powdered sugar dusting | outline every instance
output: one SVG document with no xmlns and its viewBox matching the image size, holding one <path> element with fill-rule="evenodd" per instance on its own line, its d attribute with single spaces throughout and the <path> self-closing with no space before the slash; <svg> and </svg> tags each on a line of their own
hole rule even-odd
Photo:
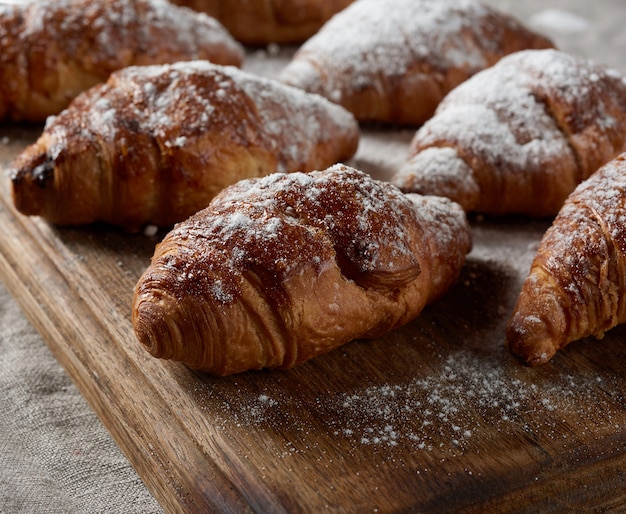
<svg viewBox="0 0 626 514">
<path fill-rule="evenodd" d="M 555 214 L 565 198 L 582 178 L 586 178 L 600 164 L 613 157 L 624 145 L 624 137 L 617 129 L 621 119 L 626 119 L 626 88 L 613 70 L 598 67 L 587 61 L 555 50 L 528 50 L 507 56 L 492 67 L 477 74 L 453 90 L 440 104 L 434 116 L 418 130 L 412 144 L 412 156 L 432 147 L 452 146 L 471 167 L 481 193 L 478 205 L 471 207 L 488 212 L 497 212 L 506 205 L 507 212 L 527 212 L 540 215 Z M 448 186 L 447 169 L 424 163 L 424 157 L 414 157 L 393 182 L 414 183 L 415 190 L 431 194 L 446 194 L 438 189 L 439 183 Z M 466 181 L 455 184 L 453 193 L 470 197 L 476 186 Z M 434 180 L 432 175 L 441 170 L 441 180 Z M 466 192 L 460 191 L 461 187 L 468 187 Z"/>
<path fill-rule="evenodd" d="M 475 198 L 481 194 L 471 169 L 459 155 L 456 149 L 449 147 L 429 147 L 419 152 L 411 158 L 409 162 L 402 165 L 392 179 L 393 183 L 403 190 L 426 194 L 430 193 L 444 196 L 458 202 L 465 210 L 469 211 L 473 209 Z"/>
<path fill-rule="evenodd" d="M 295 163 L 303 164 L 303 156 L 311 155 L 321 140 L 328 139 L 325 120 L 328 120 L 343 133 L 349 134 L 357 130 L 356 120 L 347 111 L 321 97 L 313 96 L 299 89 L 282 85 L 273 80 L 234 70 L 230 73 L 250 98 L 254 98 L 265 129 L 270 137 L 272 148 L 277 154 L 286 154 L 286 159 L 279 161 L 276 171 L 281 172 L 293 171 Z M 279 96 L 283 101 L 276 101 Z M 310 108 L 304 109 L 305 104 Z"/>
<path fill-rule="evenodd" d="M 536 79 L 521 62 L 520 53 L 503 59 L 495 66 L 478 74 L 459 86 L 442 101 L 435 115 L 416 135 L 415 146 L 426 147 L 433 141 L 443 137 L 457 142 L 462 147 L 467 147 L 487 161 L 507 162 L 497 168 L 524 171 L 541 167 L 542 173 L 550 173 L 541 164 L 570 153 L 567 141 L 555 121 L 546 111 L 545 105 L 532 94 L 530 83 Z M 523 52 L 530 61 L 532 56 L 539 56 L 543 51 Z"/>
<path fill-rule="evenodd" d="M 459 350 L 450 354 L 430 371 L 405 382 L 372 384 L 351 391 L 318 393 L 315 404 L 302 404 L 301 397 L 282 394 L 277 396 L 268 391 L 248 395 L 223 407 L 241 427 L 250 426 L 267 430 L 289 430 L 291 423 L 288 413 L 293 409 L 306 412 L 321 425 L 328 437 L 346 441 L 355 447 L 365 446 L 382 448 L 387 452 L 409 448 L 419 451 L 458 455 L 480 451 L 480 443 L 492 432 L 499 437 L 527 434 L 549 438 L 562 416 L 575 417 L 578 431 L 602 430 L 599 422 L 610 428 L 619 417 L 608 397 L 603 397 L 601 392 L 605 377 L 591 373 L 576 376 L 568 375 L 547 379 L 533 373 L 531 381 L 526 368 L 512 367 L 495 356 L 477 355 L 465 350 Z M 582 404 L 588 405 L 589 412 L 579 411 Z M 314 429 L 310 426 L 299 426 L 300 430 L 309 431 Z"/>
<path fill-rule="evenodd" d="M 318 51 L 328 59 L 323 66 L 328 69 L 325 79 L 330 82 L 325 87 L 336 102 L 343 88 L 341 84 L 348 70 L 353 79 L 355 88 L 369 87 L 381 74 L 385 76 L 399 76 L 404 74 L 416 56 L 427 61 L 433 60 L 438 67 L 463 66 L 482 68 L 486 63 L 478 48 L 466 48 L 461 35 L 461 27 L 471 27 L 471 22 L 484 13 L 484 8 L 472 2 L 429 1 L 395 0 L 392 5 L 376 0 L 361 0 L 352 4 L 329 21 L 318 34 L 309 40 L 300 51 L 304 54 Z M 455 15 L 460 9 L 467 10 L 466 18 Z"/>
<path fill-rule="evenodd" d="M 603 167 L 576 188 L 563 205 L 554 221 L 542 238 L 529 274 L 524 283 L 507 331 L 509 345 L 519 358 L 527 362 L 542 363 L 551 358 L 555 352 L 573 341 L 592 336 L 601 339 L 606 331 L 626 321 L 626 302 L 622 291 L 624 282 L 623 261 L 626 255 L 626 155 L 621 155 Z"/>
<path fill-rule="evenodd" d="M 445 199 L 410 197 L 403 195 L 396 187 L 373 179 L 364 173 L 342 165 L 336 165 L 322 172 L 279 174 L 240 182 L 224 190 L 207 209 L 176 227 L 169 236 L 172 240 L 188 241 L 194 261 L 203 261 L 225 283 L 230 283 L 230 296 L 223 294 L 224 287 L 206 286 L 207 291 L 218 301 L 234 300 L 237 284 L 247 269 L 264 270 L 278 285 L 290 276 L 312 266 L 320 271 L 324 266 L 339 265 L 351 280 L 370 280 L 382 274 L 379 287 L 395 273 L 401 278 L 410 269 L 420 270 L 418 263 L 424 253 L 433 263 L 433 289 L 438 290 L 438 278 L 441 273 L 443 287 L 460 268 L 469 245 L 469 231 L 463 212 Z M 186 263 L 183 256 L 171 263 L 183 274 L 196 264 Z M 204 278 L 212 284 L 214 276 Z"/>
<path fill-rule="evenodd" d="M 174 5 L 164 0 L 117 0 L 106 2 L 87 2 L 83 0 L 60 0 L 49 6 L 32 2 L 22 7 L 29 10 L 28 23 L 24 26 L 23 37 L 39 37 L 52 27 L 63 35 L 70 54 L 82 48 L 87 27 L 93 32 L 97 51 L 113 59 L 117 59 L 122 47 L 126 56 L 130 50 L 140 62 L 150 61 L 146 57 L 160 50 L 159 45 L 153 44 L 156 37 L 167 38 L 170 52 L 178 53 L 183 59 L 212 58 L 219 59 L 220 49 L 231 54 L 231 64 L 243 60 L 243 49 L 230 35 L 217 20 L 204 14 Z M 120 64 L 121 65 L 133 64 L 132 60 Z M 61 12 L 63 17 L 57 21 Z"/>
<path fill-rule="evenodd" d="M 93 127 L 93 131 L 113 140 L 119 139 L 118 130 L 126 130 L 130 123 L 142 132 L 156 138 L 167 148 L 193 148 L 199 138 L 209 131 L 217 132 L 232 144 L 263 146 L 265 151 L 276 158 L 276 166 L 266 172 L 306 170 L 319 163 L 326 164 L 331 157 L 337 159 L 349 157 L 356 148 L 358 137 L 358 126 L 352 115 L 340 107 L 322 98 L 259 76 L 253 75 L 231 66 L 219 66 L 203 60 L 160 65 L 128 67 L 113 74 L 108 83 L 90 93 L 92 99 L 87 124 Z M 325 142 L 324 149 L 320 152 L 320 144 Z"/>
<path fill-rule="evenodd" d="M 502 52 L 501 40 L 505 33 L 513 28 L 521 33 L 525 29 L 510 17 L 472 0 L 395 0 L 389 3 L 377 0 L 358 0 L 336 15 L 313 37 L 303 45 L 283 74 L 284 79 L 309 90 L 318 92 L 338 103 L 352 90 L 357 91 L 370 87 L 383 92 L 389 79 L 404 76 L 411 68 L 411 73 L 453 69 L 461 70 L 469 76 L 491 64 L 486 55 Z M 482 32 L 481 24 L 493 22 L 496 17 L 503 30 Z"/>
<path fill-rule="evenodd" d="M 109 88 L 112 94 L 124 95 L 128 92 L 133 101 L 128 107 L 144 129 L 157 137 L 163 138 L 166 146 L 185 146 L 187 140 L 185 136 L 204 131 L 215 117 L 220 115 L 216 110 L 226 110 L 230 104 L 228 95 L 222 96 L 216 93 L 224 88 L 231 90 L 237 89 L 226 73 L 220 73 L 220 69 L 205 61 L 192 61 L 167 65 L 158 65 L 126 68 L 114 75 L 115 79 Z M 113 122 L 117 125 L 123 117 L 128 115 L 128 111 Z M 181 114 L 184 114 L 185 124 L 180 123 Z M 94 105 L 97 115 L 100 100 Z M 204 81 L 193 80 L 204 76 Z M 103 96 L 107 96 L 106 89 Z"/>
<path fill-rule="evenodd" d="M 626 154 L 609 162 L 595 174 L 586 181 L 580 184 L 571 199 L 572 203 L 583 202 L 590 206 L 605 226 L 608 233 L 621 252 L 626 256 Z"/>
<path fill-rule="evenodd" d="M 611 265 L 608 254 L 610 248 L 614 245 L 625 255 L 626 251 L 626 153 L 605 165 L 588 179 L 580 184 L 567 201 L 557 219 L 544 238 L 550 237 L 550 247 L 555 259 L 559 260 L 570 254 L 570 264 L 579 259 L 587 259 L 586 254 L 576 255 L 583 244 L 590 245 L 595 241 L 604 248 L 601 253 L 607 253 L 607 264 Z M 601 230 L 611 237 L 606 242 L 600 233 L 587 233 L 591 226 L 595 226 L 597 231 Z M 559 227 L 558 221 L 562 218 L 564 225 Z M 597 246 L 594 255 L 600 251 Z M 551 237 L 552 232 L 559 234 Z M 542 241 L 540 248 L 546 244 Z M 556 268 L 562 267 L 556 263 Z"/>
<path fill-rule="evenodd" d="M 542 239 L 538 251 L 538 262 L 542 262 L 540 270 L 546 270 L 554 281 L 569 292 L 570 308 L 578 311 L 569 325 L 568 341 L 595 333 L 600 336 L 609 328 L 624 320 L 625 304 L 623 295 L 619 294 L 619 288 L 623 278 L 619 261 L 626 253 L 626 156 L 622 156 L 606 165 L 584 182 L 580 184 L 568 199 L 555 220 Z M 542 280 L 534 281 L 536 277 L 532 270 L 526 286 L 531 291 L 545 287 Z M 604 284 L 614 280 L 617 284 L 612 287 Z M 586 330 L 581 335 L 578 330 Z"/>
<path fill-rule="evenodd" d="M 580 393 L 580 385 L 576 384 L 573 377 L 565 377 L 559 384 L 543 385 L 528 383 L 508 374 L 502 365 L 465 352 L 449 355 L 438 373 L 415 379 L 405 384 L 374 386 L 345 395 L 337 406 L 339 411 L 335 419 L 347 419 L 349 428 L 342 428 L 335 433 L 358 440 L 362 444 L 381 444 L 387 446 L 396 446 L 401 442 L 423 450 L 430 450 L 443 445 L 453 448 L 462 448 L 470 443 L 476 432 L 483 431 L 487 427 L 501 431 L 516 430 L 516 423 L 528 418 L 528 410 L 538 403 L 549 413 L 575 404 Z M 440 427 L 434 432 L 433 427 Z"/>
<path fill-rule="evenodd" d="M 195 48 L 207 48 L 218 45 L 223 45 L 229 48 L 235 54 L 240 53 L 243 60 L 243 49 L 234 40 L 226 30 L 216 19 L 201 12 L 173 5 L 168 0 L 150 0 L 153 8 L 152 12 L 141 21 L 145 24 L 150 25 L 160 31 L 174 27 L 173 34 L 177 41 L 188 48 L 190 52 Z M 198 58 L 201 56 L 197 52 L 189 58 Z"/>
</svg>

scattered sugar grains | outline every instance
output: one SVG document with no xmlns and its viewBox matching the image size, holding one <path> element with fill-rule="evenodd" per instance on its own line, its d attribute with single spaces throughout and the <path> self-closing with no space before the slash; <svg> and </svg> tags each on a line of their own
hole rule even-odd
<svg viewBox="0 0 626 514">
<path fill-rule="evenodd" d="M 312 415 L 326 424 L 330 436 L 350 440 L 353 445 L 376 445 L 382 447 L 409 446 L 417 450 L 463 451 L 471 446 L 472 439 L 480 432 L 495 430 L 504 435 L 518 431 L 536 431 L 544 434 L 562 419 L 561 412 L 580 412 L 581 401 L 602 413 L 601 418 L 608 424 L 614 423 L 610 406 L 594 392 L 594 384 L 604 381 L 600 376 L 574 377 L 566 375 L 555 381 L 551 379 L 532 382 L 515 378 L 509 369 L 500 362 L 465 351 L 451 355 L 441 364 L 441 368 L 430 375 L 415 378 L 407 383 L 377 385 L 349 392 L 318 397 L 314 405 L 303 405 L 301 399 L 282 395 L 278 398 L 269 393 L 254 395 L 247 400 L 226 406 L 240 426 L 251 425 L 258 427 L 287 429 L 290 424 L 301 424 L 301 420 L 293 420 L 288 414 L 294 410 L 312 410 Z M 598 429 L 597 421 L 590 422 L 589 430 Z M 596 419 L 590 411 L 580 415 Z M 579 428 L 586 431 L 583 420 Z"/>
</svg>

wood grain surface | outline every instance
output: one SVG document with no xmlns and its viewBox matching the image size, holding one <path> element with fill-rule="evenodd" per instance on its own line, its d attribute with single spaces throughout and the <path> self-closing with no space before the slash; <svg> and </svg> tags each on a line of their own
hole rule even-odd
<svg viewBox="0 0 626 514">
<path fill-rule="evenodd" d="M 129 319 L 132 290 L 162 235 L 126 234 L 110 227 L 59 228 L 15 212 L 4 176 L 0 190 L 0 276 L 159 502 L 169 512 L 486 512 L 618 511 L 626 509 L 626 325 L 613 329 L 600 341 L 589 339 L 573 343 L 542 368 L 527 368 L 517 363 L 503 347 L 504 329 L 537 245 L 550 220 L 471 217 L 474 246 L 458 283 L 442 300 L 428 307 L 416 320 L 376 341 L 356 341 L 289 371 L 252 372 L 225 378 L 212 378 L 175 363 L 153 359 L 136 342 Z M 404 157 L 412 130 L 366 129 L 359 152 L 351 164 L 382 177 Z M 40 134 L 41 127 L 0 125 L 0 167 L 7 168 L 14 157 Z M 257 51 L 251 55 L 249 69 L 270 70 L 281 63 Z"/>
</svg>

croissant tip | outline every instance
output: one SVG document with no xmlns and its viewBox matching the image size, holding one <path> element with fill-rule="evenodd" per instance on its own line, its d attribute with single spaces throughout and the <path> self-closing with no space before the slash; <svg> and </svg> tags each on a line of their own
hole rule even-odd
<svg viewBox="0 0 626 514">
<path fill-rule="evenodd" d="M 20 160 L 9 172 L 9 177 L 11 181 L 11 193 L 14 204 L 17 210 L 26 215 L 39 215 L 43 210 L 48 192 L 54 185 L 55 166 L 53 161 L 49 159 L 45 153 L 40 153 L 33 156 L 25 155 L 25 159 Z"/>
<path fill-rule="evenodd" d="M 290 86 L 299 88 L 309 92 L 321 94 L 324 90 L 324 78 L 318 67 L 308 60 L 304 59 L 294 60 L 287 65 L 279 74 L 279 80 L 284 83 Z M 322 96 L 328 96 L 323 94 Z"/>
<path fill-rule="evenodd" d="M 479 201 L 481 192 L 470 166 L 461 158 L 456 149 L 448 147 L 429 147 L 420 151 L 411 157 L 402 165 L 391 179 L 392 183 L 405 193 L 415 193 L 423 195 L 434 195 L 447 197 L 460 205 L 466 213 L 474 210 Z"/>
<path fill-rule="evenodd" d="M 552 338 L 549 334 L 546 324 L 538 318 L 534 317 L 528 317 L 521 319 L 516 319 L 515 316 L 507 328 L 506 335 L 506 345 L 515 358 L 522 363 L 528 366 L 535 367 L 546 363 L 555 355 L 557 346 Z"/>
<path fill-rule="evenodd" d="M 164 310 L 158 303 L 144 299 L 138 299 L 133 307 L 132 319 L 133 329 L 138 340 L 147 351 L 153 356 L 157 358 L 168 358 L 168 349 L 173 346 L 166 341 L 170 341 L 170 332 Z"/>
<path fill-rule="evenodd" d="M 509 348 L 514 357 L 521 363 L 527 366 L 532 367 L 536 367 L 547 363 L 554 356 L 554 352 L 548 352 L 543 350 L 532 352 L 528 352 L 523 350 L 517 349 L 517 350 L 509 346 Z"/>
<path fill-rule="evenodd" d="M 190 316 L 194 317 L 188 306 L 184 306 L 177 299 L 164 294 L 160 289 L 149 289 L 135 292 L 132 310 L 132 325 L 136 338 L 145 350 L 154 358 L 181 362 L 189 368 L 218 376 L 225 375 L 231 372 L 223 362 L 213 360 L 212 354 L 206 352 L 206 346 L 203 342 L 202 337 L 197 331 L 185 330 L 185 320 Z M 189 322 L 191 326 L 195 326 L 193 322 Z"/>
</svg>

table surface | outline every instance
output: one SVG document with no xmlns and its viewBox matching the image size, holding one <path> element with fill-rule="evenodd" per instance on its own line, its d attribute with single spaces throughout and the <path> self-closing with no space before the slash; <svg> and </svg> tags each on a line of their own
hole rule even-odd
<svg viewBox="0 0 626 514">
<path fill-rule="evenodd" d="M 0 366 L 0 512 L 35 512 L 45 507 L 48 512 L 88 512 L 98 505 L 108 505 L 107 512 L 158 512 L 160 508 L 120 450 L 47 348 L 44 342 L 20 312 L 15 302 L 4 289 L 0 289 L 0 349 L 3 357 Z M 621 30 L 626 20 L 626 7 L 621 0 L 600 0 L 593 2 L 566 0 L 546 2 L 534 0 L 528 2 L 498 1 L 489 2 L 515 15 L 553 37 L 559 47 L 610 65 L 626 73 L 626 59 L 623 54 L 626 43 L 626 36 Z M 11 127 L 3 126 L 0 142 L 6 155 L 16 152 L 15 143 L 23 140 L 15 135 Z M 256 403 L 248 405 L 247 416 L 261 415 L 266 406 L 258 396 Z M 405 147 L 409 135 L 405 133 L 391 146 Z M 472 428 L 459 423 L 460 439 Z M 375 162 L 361 157 L 361 162 L 370 165 L 372 173 L 376 172 Z M 610 380 L 605 369 L 602 374 L 594 375 L 598 380 Z M 560 392 L 576 390 L 562 382 Z M 365 395 L 353 400 L 365 408 Z M 484 391 L 476 383 L 474 393 Z M 344 422 L 352 421 L 345 411 Z M 563 380 L 576 380 L 572 376 Z M 379 145 L 380 137 L 373 142 Z"/>
</svg>

